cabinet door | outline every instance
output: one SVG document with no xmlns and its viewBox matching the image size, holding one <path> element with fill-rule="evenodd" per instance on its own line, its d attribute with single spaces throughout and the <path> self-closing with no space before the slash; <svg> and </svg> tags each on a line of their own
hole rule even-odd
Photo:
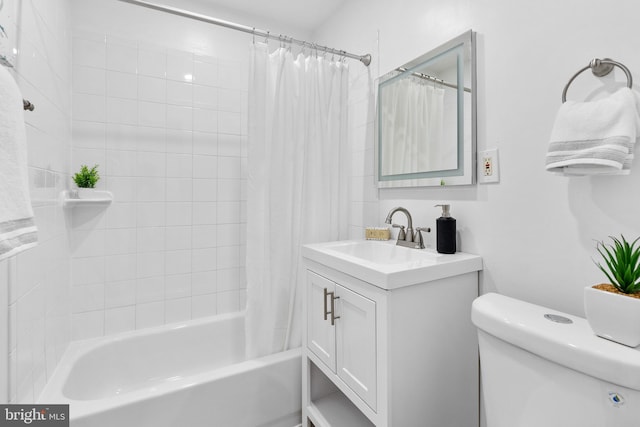
<svg viewBox="0 0 640 427">
<path fill-rule="evenodd" d="M 376 339 L 375 302 L 349 290 L 340 285 L 336 285 L 336 294 L 339 298 L 336 307 L 336 316 L 340 316 L 336 321 L 336 347 L 337 375 L 374 410 L 376 410 Z"/>
<path fill-rule="evenodd" d="M 335 327 L 331 325 L 330 314 L 325 317 L 325 309 L 330 311 L 331 301 L 331 295 L 326 295 L 325 292 L 335 292 L 336 284 L 329 280 L 308 270 L 307 275 L 307 347 L 325 364 L 335 373 L 336 369 L 335 336 Z"/>
</svg>

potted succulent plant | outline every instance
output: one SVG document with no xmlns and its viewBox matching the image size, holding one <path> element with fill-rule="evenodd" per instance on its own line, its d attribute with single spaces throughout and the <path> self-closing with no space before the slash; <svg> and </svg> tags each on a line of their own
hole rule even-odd
<svg viewBox="0 0 640 427">
<path fill-rule="evenodd" d="M 80 171 L 73 175 L 73 179 L 76 184 L 78 188 L 78 198 L 90 198 L 94 195 L 95 191 L 94 189 L 97 182 L 99 181 L 100 177 L 97 169 L 98 165 L 97 164 L 90 168 L 86 165 L 81 165 Z"/>
<path fill-rule="evenodd" d="M 609 244 L 599 241 L 596 247 L 604 261 L 604 265 L 599 262 L 595 262 L 609 280 L 611 284 L 601 284 L 585 288 L 584 299 L 586 316 L 590 326 L 596 335 L 631 347 L 640 346 L 640 248 L 637 244 L 640 237 L 629 243 L 621 234 L 621 238 L 610 237 L 613 243 Z"/>
</svg>

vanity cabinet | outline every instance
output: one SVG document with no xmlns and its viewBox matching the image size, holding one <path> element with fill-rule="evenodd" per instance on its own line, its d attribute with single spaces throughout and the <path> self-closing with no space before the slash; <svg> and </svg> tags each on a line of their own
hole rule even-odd
<svg viewBox="0 0 640 427">
<path fill-rule="evenodd" d="M 309 270 L 307 276 L 308 290 L 308 304 L 307 321 L 308 326 L 307 347 L 328 369 L 345 383 L 368 405 L 375 410 L 376 406 L 376 305 L 374 301 Z M 336 316 L 336 309 L 341 313 Z"/>
<path fill-rule="evenodd" d="M 407 284 L 378 281 L 377 276 L 351 269 L 344 265 L 345 256 L 336 263 L 320 253 L 318 244 L 304 247 L 306 277 L 303 320 L 303 427 L 414 426 L 479 426 L 479 382 L 477 336 L 470 318 L 471 304 L 478 294 L 478 272 L 482 265 L 480 257 L 464 254 L 457 258 L 469 261 L 460 269 L 448 268 L 437 274 L 423 274 L 425 281 L 408 280 Z"/>
</svg>

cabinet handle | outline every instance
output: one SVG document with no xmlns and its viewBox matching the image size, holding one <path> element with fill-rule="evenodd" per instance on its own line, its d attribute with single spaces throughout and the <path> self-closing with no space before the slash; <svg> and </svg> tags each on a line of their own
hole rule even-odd
<svg viewBox="0 0 640 427">
<path fill-rule="evenodd" d="M 329 293 L 327 288 L 324 288 L 324 320 L 328 320 L 328 316 L 330 313 L 331 312 L 327 311 L 327 297 L 330 293 Z M 331 292 L 332 295 L 334 293 L 332 292 Z"/>
<path fill-rule="evenodd" d="M 331 325 L 334 326 L 335 324 L 335 320 L 340 318 L 340 316 L 335 316 L 335 300 L 340 298 L 339 296 L 335 296 L 334 292 L 330 292 L 331 298 Z"/>
</svg>

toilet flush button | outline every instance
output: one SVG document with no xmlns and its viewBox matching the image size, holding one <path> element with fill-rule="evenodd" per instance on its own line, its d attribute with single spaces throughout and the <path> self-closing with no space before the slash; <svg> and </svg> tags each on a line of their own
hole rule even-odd
<svg viewBox="0 0 640 427">
<path fill-rule="evenodd" d="M 560 315 L 552 314 L 546 314 L 543 316 L 547 319 L 556 323 L 567 324 L 572 324 L 573 322 L 572 320 L 566 317 Z"/>
</svg>

